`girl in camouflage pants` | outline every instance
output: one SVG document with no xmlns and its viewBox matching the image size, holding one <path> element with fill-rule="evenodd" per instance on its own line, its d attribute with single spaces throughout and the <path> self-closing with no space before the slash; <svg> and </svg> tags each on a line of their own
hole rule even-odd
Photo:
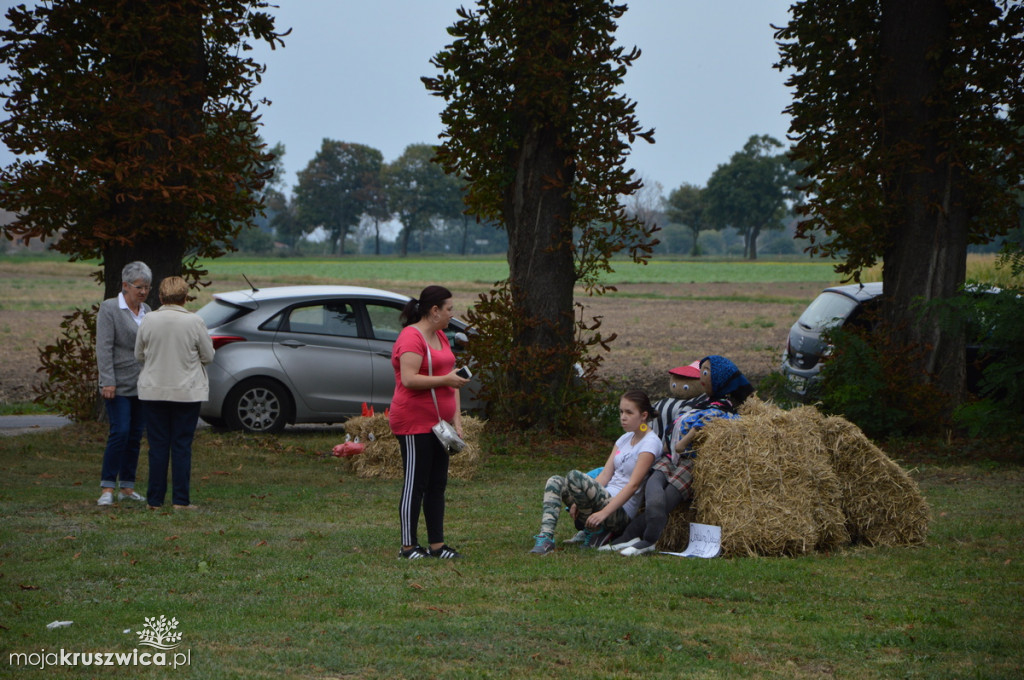
<svg viewBox="0 0 1024 680">
<path fill-rule="evenodd" d="M 647 423 L 655 413 L 649 398 L 642 390 L 632 390 L 625 393 L 620 400 L 620 422 L 625 433 L 617 440 L 601 473 L 594 479 L 576 469 L 563 476 L 551 476 L 545 486 L 540 532 L 534 539 L 536 544 L 530 552 L 534 554 L 546 554 L 554 550 L 554 533 L 562 508 L 568 505 L 572 518 L 588 533 L 584 546 L 596 547 L 607 541 L 611 535 L 622 531 L 638 511 L 643 482 L 656 459 L 662 452 L 662 442 Z"/>
</svg>

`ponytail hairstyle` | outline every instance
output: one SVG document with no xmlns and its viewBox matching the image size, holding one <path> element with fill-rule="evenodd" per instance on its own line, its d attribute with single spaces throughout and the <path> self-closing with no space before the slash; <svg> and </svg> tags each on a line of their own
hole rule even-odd
<svg viewBox="0 0 1024 680">
<path fill-rule="evenodd" d="M 638 389 L 632 389 L 625 392 L 621 398 L 631 402 L 637 406 L 641 413 L 646 413 L 647 417 L 643 420 L 646 423 L 654 419 L 657 415 L 648 395 L 645 391 Z"/>
<path fill-rule="evenodd" d="M 452 294 L 447 288 L 437 285 L 431 285 L 422 290 L 418 299 L 412 299 L 407 302 L 400 315 L 400 322 L 403 327 L 416 323 L 429 313 L 434 306 L 441 307 L 448 299 L 452 298 Z"/>
</svg>

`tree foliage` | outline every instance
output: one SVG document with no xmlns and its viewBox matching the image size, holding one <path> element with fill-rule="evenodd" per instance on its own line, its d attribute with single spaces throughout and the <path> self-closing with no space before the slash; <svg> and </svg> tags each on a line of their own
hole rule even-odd
<svg viewBox="0 0 1024 680">
<path fill-rule="evenodd" d="M 666 219 L 670 222 L 685 226 L 692 233 L 692 242 L 691 255 L 696 256 L 700 255 L 700 249 L 698 239 L 701 230 L 705 228 L 704 211 L 704 190 L 698 186 L 685 183 L 671 191 L 666 201 Z"/>
<path fill-rule="evenodd" d="M 379 179 L 383 165 L 383 155 L 379 150 L 365 145 L 324 139 L 320 149 L 304 170 L 299 172 L 294 201 L 299 224 L 308 231 L 320 225 L 328 232 L 332 255 L 340 245 L 340 253 L 345 254 L 345 241 L 350 230 L 359 225 L 361 216 L 373 207 L 373 188 L 379 185 Z"/>
<path fill-rule="evenodd" d="M 383 186 L 389 208 L 403 226 L 398 238 L 399 254 L 404 257 L 408 252 L 410 238 L 416 234 L 425 235 L 434 219 L 452 219 L 459 215 L 464 207 L 462 201 L 463 182 L 446 174 L 442 168 L 432 160 L 435 154 L 435 147 L 427 144 L 411 144 L 404 150 L 403 154 L 385 167 L 383 175 Z"/>
<path fill-rule="evenodd" d="M 917 302 L 955 297 L 965 278 L 967 244 L 986 241 L 1018 224 L 1016 196 L 1024 176 L 1024 148 L 1021 135 L 1024 113 L 1024 5 L 1006 0 L 853 0 L 837 3 L 826 0 L 806 0 L 791 7 L 792 21 L 776 33 L 781 57 L 778 68 L 791 70 L 793 157 L 803 164 L 808 201 L 800 210 L 805 217 L 797 232 L 810 238 L 809 252 L 839 260 L 836 270 L 857 280 L 861 270 L 882 260 L 887 299 L 883 311 L 894 345 L 925 348 L 914 376 L 934 376 L 934 384 L 957 401 L 964 378 L 964 330 L 942 327 L 933 316 L 913 320 Z"/>
<path fill-rule="evenodd" d="M 19 216 L 3 230 L 7 238 L 53 240 L 53 248 L 73 260 L 100 258 L 105 269 L 96 276 L 106 282 L 106 298 L 118 293 L 123 264 L 138 259 L 148 262 L 157 278 L 182 273 L 182 259 L 187 252 L 205 259 L 220 256 L 241 227 L 250 224 L 259 207 L 256 197 L 264 178 L 256 169 L 268 159 L 256 134 L 256 110 L 250 96 L 264 68 L 244 54 L 254 39 L 279 44 L 272 17 L 261 10 L 269 5 L 259 0 L 166 0 L 158 3 L 129 0 L 56 0 L 32 8 L 21 5 L 7 10 L 9 28 L 1 32 L 0 60 L 10 71 L 0 80 L 8 116 L 0 125 L 0 138 L 21 159 L 0 171 L 0 205 Z M 185 273 L 194 283 L 204 272 L 192 266 Z"/>
<path fill-rule="evenodd" d="M 654 244 L 652 228 L 626 215 L 619 197 L 634 193 L 642 185 L 623 164 L 630 145 L 639 137 L 653 143 L 653 130 L 644 130 L 635 119 L 635 103 L 618 93 L 626 70 L 641 53 L 614 45 L 615 24 L 627 8 L 604 0 L 479 0 L 477 10 L 458 9 L 459 19 L 448 29 L 453 42 L 431 60 L 441 75 L 423 80 L 431 92 L 445 99 L 443 142 L 436 156 L 445 169 L 469 182 L 465 200 L 470 215 L 503 224 L 509 235 L 509 277 L 483 296 L 470 318 L 485 335 L 474 352 L 481 362 L 493 420 L 521 426 L 558 426 L 574 419 L 574 364 L 583 365 L 586 376 L 592 376 L 600 357 L 587 357 L 587 348 L 605 341 L 574 305 L 573 289 L 578 283 L 588 295 L 603 293 L 602 274 L 611 270 L 611 255 L 626 249 L 636 261 L 644 261 Z"/>
<path fill-rule="evenodd" d="M 757 258 L 757 239 L 762 229 L 781 229 L 783 218 L 787 212 L 787 200 L 794 198 L 793 186 L 796 182 L 791 163 L 785 153 L 775 151 L 782 148 L 782 143 L 768 135 L 750 137 L 741 151 L 736 152 L 726 164 L 719 165 L 708 180 L 707 188 L 703 191 L 704 217 L 709 226 L 716 228 L 734 227 L 744 236 L 744 255 L 752 260 Z"/>
</svg>

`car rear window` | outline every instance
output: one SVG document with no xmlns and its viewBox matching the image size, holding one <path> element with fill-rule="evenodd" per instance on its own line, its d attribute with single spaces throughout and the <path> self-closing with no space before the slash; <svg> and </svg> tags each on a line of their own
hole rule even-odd
<svg viewBox="0 0 1024 680">
<path fill-rule="evenodd" d="M 798 323 L 805 328 L 816 330 L 821 330 L 842 323 L 857 305 L 856 301 L 846 296 L 831 292 L 823 292 L 810 304 L 799 318 Z"/>
<path fill-rule="evenodd" d="M 204 321 L 208 329 L 217 327 L 242 316 L 250 311 L 249 309 L 230 304 L 216 299 L 203 306 L 197 313 Z"/>
</svg>

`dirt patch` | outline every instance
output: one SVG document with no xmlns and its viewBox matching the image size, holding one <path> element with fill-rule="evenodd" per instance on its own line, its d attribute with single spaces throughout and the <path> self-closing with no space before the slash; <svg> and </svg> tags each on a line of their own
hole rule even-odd
<svg viewBox="0 0 1024 680">
<path fill-rule="evenodd" d="M 0 324 L 0 388 L 0 403 L 7 403 L 29 401 L 36 396 L 36 387 L 45 377 L 37 372 L 40 366 L 38 349 L 55 342 L 60 333 L 60 326 L 64 312 L 34 310 L 30 311 L 4 310 Z"/>
<path fill-rule="evenodd" d="M 699 284 L 625 284 L 617 292 L 584 300 L 587 318 L 600 317 L 602 335 L 617 334 L 600 374 L 618 386 L 644 387 L 656 398 L 667 393 L 667 370 L 715 353 L 730 357 L 753 382 L 778 368 L 788 330 L 807 304 L 825 284 L 804 283 L 762 284 L 707 283 Z M 39 347 L 53 343 L 59 335 L 64 311 L 34 310 L 28 311 L 4 310 L 0 332 L 0 404 L 31 400 L 42 377 L 39 373 Z M 464 285 L 452 287 L 458 312 L 474 303 L 479 292 Z"/>
<path fill-rule="evenodd" d="M 618 292 L 590 302 L 588 316 L 602 316 L 601 332 L 618 334 L 602 370 L 603 376 L 648 390 L 653 397 L 664 396 L 667 390 L 668 370 L 712 354 L 728 356 L 753 382 L 778 369 L 789 329 L 809 302 L 824 285 L 814 284 L 763 284 L 755 290 L 748 284 L 713 283 L 654 286 L 650 284 L 622 286 Z"/>
</svg>

